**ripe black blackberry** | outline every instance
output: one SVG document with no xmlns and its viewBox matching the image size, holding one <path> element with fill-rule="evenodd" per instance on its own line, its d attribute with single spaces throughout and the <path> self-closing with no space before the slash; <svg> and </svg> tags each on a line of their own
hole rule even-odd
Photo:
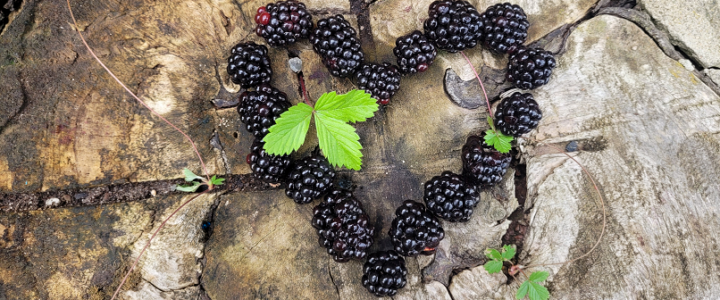
<svg viewBox="0 0 720 300">
<path fill-rule="evenodd" d="M 396 209 L 396 218 L 392 221 L 389 233 L 395 250 L 399 253 L 405 256 L 416 256 L 420 254 L 429 255 L 435 252 L 435 249 L 444 237 L 444 231 L 438 219 L 433 216 L 429 211 L 427 211 L 424 205 L 411 200 L 406 200 L 401 206 Z"/>
<path fill-rule="evenodd" d="M 425 183 L 424 200 L 427 206 L 427 209 L 439 217 L 447 220 L 451 222 L 465 222 L 469 220 L 473 212 L 473 208 L 478 204 L 479 198 L 479 193 L 473 184 L 467 184 L 461 176 L 448 171 L 441 174 L 443 175 L 433 177 L 432 179 Z"/>
<path fill-rule="evenodd" d="M 526 90 L 536 88 L 547 83 L 556 65 L 554 57 L 551 53 L 540 48 L 528 48 L 520 46 L 517 51 L 509 56 L 507 80 L 512 83 L 515 87 Z"/>
<path fill-rule="evenodd" d="M 409 34 L 401 37 L 396 40 L 396 45 L 393 51 L 394 54 L 397 58 L 397 63 L 400 69 L 400 72 L 404 74 L 412 74 L 426 71 L 433 62 L 437 55 L 437 51 L 434 47 L 420 31 L 417 30 Z"/>
<path fill-rule="evenodd" d="M 380 297 L 389 296 L 394 296 L 398 290 L 404 287 L 406 283 L 407 270 L 405 265 L 405 261 L 396 251 L 390 250 L 388 251 L 383 251 L 370 254 L 367 261 L 363 267 L 363 272 L 362 283 L 365 288 L 376 296 Z"/>
<path fill-rule="evenodd" d="M 372 97 L 376 99 L 379 104 L 386 105 L 388 104 L 391 97 L 396 93 L 400 86 L 401 76 L 396 67 L 388 63 L 382 65 L 371 63 L 362 66 L 356 73 L 357 82 L 359 89 L 364 90 L 372 95 Z"/>
<path fill-rule="evenodd" d="M 482 14 L 482 18 L 484 35 L 484 45 L 492 51 L 496 53 L 512 53 L 526 41 L 529 24 L 527 17 L 522 8 L 517 5 L 506 3 L 499 3 L 490 7 Z"/>
<path fill-rule="evenodd" d="M 269 128 L 275 124 L 275 120 L 284 112 L 288 110 L 291 105 L 287 100 L 286 94 L 274 88 L 267 84 L 263 84 L 258 86 L 256 91 L 245 91 L 240 96 L 240 104 L 238 107 L 238 111 L 241 117 L 241 120 L 246 126 L 247 131 L 253 134 L 257 139 L 261 139 L 269 132 Z"/>
<path fill-rule="evenodd" d="M 510 97 L 503 100 L 496 109 L 495 114 L 495 122 L 496 128 L 506 135 L 517 137 L 529 132 L 537 126 L 542 117 L 542 113 L 537 103 L 531 94 L 515 92 Z"/>
<path fill-rule="evenodd" d="M 484 37 L 483 30 L 483 23 L 479 13 L 471 4 L 463 0 L 454 1 L 446 0 L 432 2 L 429 7 L 429 17 L 424 23 L 424 28 L 425 34 L 429 41 L 439 49 L 445 50 L 452 53 L 475 47 L 480 40 Z"/>
<path fill-rule="evenodd" d="M 238 44 L 231 49 L 231 54 L 228 61 L 227 71 L 234 83 L 240 84 L 242 88 L 248 88 L 265 83 L 269 83 L 272 73 L 267 47 L 263 45 L 258 45 L 253 42 L 247 42 Z"/>
<path fill-rule="evenodd" d="M 277 47 L 283 47 L 292 44 L 301 39 L 308 37 L 313 27 L 312 18 L 311 14 L 307 10 L 305 4 L 294 0 L 282 1 L 274 3 L 270 3 L 263 7 L 258 8 L 254 21 L 258 24 L 255 31 L 257 35 L 263 37 L 270 46 Z"/>
<path fill-rule="evenodd" d="M 320 55 L 324 64 L 333 76 L 342 77 L 351 77 L 364 61 L 364 55 L 361 49 L 360 41 L 357 37 L 355 29 L 346 21 L 342 15 L 337 15 L 329 18 L 319 20 L 315 29 L 310 33 L 310 40 L 316 53 Z"/>
<path fill-rule="evenodd" d="M 311 156 L 295 162 L 292 167 L 287 180 L 287 186 L 285 192 L 287 196 L 299 204 L 304 204 L 308 203 L 324 194 L 333 187 L 333 183 L 336 173 L 324 157 Z"/>
<path fill-rule="evenodd" d="M 250 166 L 254 176 L 266 182 L 275 184 L 283 182 L 291 161 L 288 155 L 277 156 L 268 154 L 263 148 L 264 144 L 261 140 L 256 139 L 251 146 L 251 152 L 246 156 L 246 161 Z"/>
<path fill-rule="evenodd" d="M 373 243 L 374 227 L 368 223 L 369 218 L 363 209 L 362 204 L 355 198 L 351 192 L 343 190 L 335 190 L 325 197 L 325 200 L 318 205 L 313 210 L 313 215 L 312 224 L 317 230 L 320 245 L 327 249 L 328 254 L 332 255 L 335 261 L 340 262 L 346 262 L 352 259 L 361 260 L 367 256 L 367 250 Z"/>
<path fill-rule="evenodd" d="M 509 153 L 504 154 L 499 152 L 493 147 L 486 144 L 481 136 L 472 135 L 468 137 L 466 143 L 462 149 L 463 173 L 467 180 L 476 185 L 483 187 L 489 187 L 501 181 L 511 161 L 511 157 Z"/>
</svg>

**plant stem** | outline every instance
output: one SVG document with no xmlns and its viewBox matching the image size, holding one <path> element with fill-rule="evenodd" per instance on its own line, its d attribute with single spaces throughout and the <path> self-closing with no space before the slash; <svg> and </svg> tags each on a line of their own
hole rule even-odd
<svg viewBox="0 0 720 300">
<path fill-rule="evenodd" d="M 155 231 L 145 245 L 141 251 L 131 267 L 127 272 L 114 293 L 111 300 L 115 300 L 122 287 L 134 269 L 138 265 L 139 260 L 150 245 L 152 241 L 159 232 L 165 225 L 169 219 L 173 217 L 177 212 L 188 204 L 202 195 L 212 190 L 212 186 L 209 186 L 209 189 L 202 192 L 194 196 L 188 200 L 183 203 L 170 214 L 161 224 Z"/>
<path fill-rule="evenodd" d="M 487 109 L 490 115 L 490 117 L 494 119 L 494 116 L 492 112 L 490 103 L 484 85 L 471 61 L 469 59 L 464 52 L 465 51 L 459 51 L 468 63 L 469 64 L 481 87 L 486 101 L 487 107 Z"/>
<path fill-rule="evenodd" d="M 305 103 L 310 106 L 314 106 L 310 103 L 308 94 L 306 88 L 304 79 L 302 73 L 298 73 L 298 79 L 300 83 L 304 99 Z"/>
<path fill-rule="evenodd" d="M 162 120 L 184 136 L 191 144 L 195 153 L 198 157 L 200 161 L 204 174 L 208 182 L 210 181 L 209 173 L 205 164 L 195 144 L 192 140 L 188 135 L 155 111 L 148 105 L 133 93 L 123 82 L 119 80 L 111 70 L 98 58 L 94 52 L 90 47 L 80 32 L 79 27 L 74 16 L 69 0 L 67 0 L 68 8 L 76 30 L 77 30 L 82 42 L 85 46 L 89 52 L 100 65 L 109 73 L 111 77 L 121 85 L 129 94 L 141 104 Z"/>
</svg>

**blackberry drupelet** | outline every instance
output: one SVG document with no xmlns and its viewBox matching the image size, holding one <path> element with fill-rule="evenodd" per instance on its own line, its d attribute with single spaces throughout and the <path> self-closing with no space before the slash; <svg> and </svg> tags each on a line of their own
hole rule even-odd
<svg viewBox="0 0 720 300">
<path fill-rule="evenodd" d="M 397 62 L 401 73 L 406 74 L 412 74 L 426 71 L 433 62 L 437 55 L 437 51 L 435 48 L 420 31 L 417 30 L 409 34 L 401 37 L 396 40 L 396 45 L 393 51 L 394 54 L 397 58 Z"/>
<path fill-rule="evenodd" d="M 270 3 L 263 7 L 258 8 L 255 18 L 257 25 L 255 31 L 257 35 L 263 37 L 270 46 L 277 47 L 282 47 L 290 45 L 301 39 L 308 37 L 313 27 L 312 18 L 311 14 L 307 11 L 305 4 L 294 0 L 274 2 Z"/>
<path fill-rule="evenodd" d="M 509 153 L 504 154 L 497 151 L 494 147 L 487 145 L 484 141 L 483 137 L 473 135 L 468 137 L 466 144 L 462 147 L 463 176 L 470 182 L 478 186 L 485 187 L 491 186 L 501 181 L 511 161 L 511 157 Z"/>
<path fill-rule="evenodd" d="M 516 49 L 526 41 L 529 24 L 527 17 L 522 8 L 517 5 L 506 3 L 499 3 L 490 7 L 482 14 L 482 18 L 484 35 L 484 45 L 492 51 L 496 53 L 513 53 Z"/>
<path fill-rule="evenodd" d="M 286 94 L 274 88 L 267 84 L 263 84 L 258 86 L 256 91 L 245 91 L 240 96 L 240 104 L 238 107 L 238 111 L 241 117 L 241 120 L 246 126 L 247 131 L 253 134 L 257 139 L 261 139 L 269 132 L 269 128 L 275 124 L 275 120 L 284 112 L 288 110 L 291 105 L 287 100 Z"/>
<path fill-rule="evenodd" d="M 516 52 L 510 55 L 508 65 L 507 80 L 512 83 L 515 87 L 526 90 L 536 88 L 547 83 L 556 65 L 554 57 L 551 53 L 540 48 L 527 48 L 521 45 Z"/>
<path fill-rule="evenodd" d="M 360 41 L 357 37 L 355 29 L 346 21 L 342 15 L 335 16 L 317 21 L 317 27 L 310 33 L 310 40 L 313 45 L 314 51 L 320 55 L 324 64 L 333 76 L 342 77 L 351 77 L 364 61 L 364 55 L 361 49 Z"/>
<path fill-rule="evenodd" d="M 261 140 L 256 139 L 251 146 L 251 152 L 246 156 L 246 161 L 250 166 L 254 176 L 265 182 L 272 183 L 280 183 L 285 180 L 285 176 L 290 165 L 291 161 L 288 155 L 277 156 L 268 154 L 263 148 L 264 144 Z"/>
<path fill-rule="evenodd" d="M 432 179 L 425 183 L 424 200 L 427 206 L 427 209 L 440 218 L 453 222 L 465 222 L 469 220 L 473 212 L 473 208 L 478 204 L 479 198 L 479 193 L 473 184 L 467 184 L 461 176 L 448 171 L 441 174 L 443 175 L 433 177 Z"/>
<path fill-rule="evenodd" d="M 361 260 L 367 256 L 367 250 L 373 243 L 374 228 L 369 223 L 369 218 L 363 209 L 362 204 L 355 198 L 351 192 L 343 190 L 335 190 L 325 197 L 325 200 L 318 205 L 313 210 L 313 215 L 312 224 L 317 230 L 320 245 L 327 249 L 328 254 L 332 255 L 335 261 L 340 262 L 346 262 L 352 259 Z"/>
<path fill-rule="evenodd" d="M 463 0 L 453 1 L 447 0 L 431 2 L 429 9 L 429 17 L 424 23 L 424 28 L 425 34 L 429 41 L 439 49 L 445 50 L 452 53 L 475 47 L 480 40 L 484 37 L 483 30 L 483 22 L 477 10 L 469 3 Z"/>
<path fill-rule="evenodd" d="M 440 242 L 444 237 L 444 231 L 438 219 L 433 216 L 430 212 L 426 210 L 425 206 L 417 202 L 410 200 L 406 200 L 401 206 L 396 209 L 396 218 L 392 221 L 389 233 L 395 250 L 399 253 L 405 256 L 416 256 L 420 254 L 429 255 L 433 253 Z"/>
<path fill-rule="evenodd" d="M 389 296 L 394 296 L 398 290 L 404 287 L 406 283 L 407 270 L 405 265 L 405 261 L 396 251 L 390 250 L 386 251 L 376 252 L 369 255 L 367 261 L 363 267 L 363 272 L 362 283 L 365 288 L 376 296 L 380 297 Z"/>
<path fill-rule="evenodd" d="M 400 86 L 401 76 L 396 67 L 388 63 L 382 65 L 371 63 L 362 66 L 356 73 L 357 82 L 359 89 L 364 90 L 372 95 L 372 97 L 376 99 L 379 104 L 386 105 L 388 104 L 391 97 L 396 93 Z"/>
<path fill-rule="evenodd" d="M 333 183 L 336 173 L 324 157 L 311 156 L 295 162 L 292 167 L 288 176 L 287 185 L 285 192 L 287 196 L 299 204 L 304 204 L 308 203 L 324 194 L 333 187 Z"/>
<path fill-rule="evenodd" d="M 542 113 L 537 103 L 531 94 L 527 93 L 523 94 L 517 92 L 512 94 L 509 98 L 504 99 L 497 107 L 495 113 L 495 125 L 503 134 L 518 137 L 535 129 L 542 117 Z"/>
<path fill-rule="evenodd" d="M 240 84 L 242 88 L 248 88 L 269 82 L 271 78 L 272 72 L 267 47 L 263 45 L 258 45 L 253 42 L 247 42 L 238 44 L 231 49 L 231 54 L 228 61 L 227 71 L 234 83 Z"/>
</svg>

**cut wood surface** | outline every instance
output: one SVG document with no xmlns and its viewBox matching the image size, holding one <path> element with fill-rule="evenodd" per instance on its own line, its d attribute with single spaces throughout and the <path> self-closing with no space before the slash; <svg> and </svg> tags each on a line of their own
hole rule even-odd
<svg viewBox="0 0 720 300">
<path fill-rule="evenodd" d="M 720 183 L 720 99 L 714 53 L 708 44 L 715 42 L 715 31 L 696 30 L 698 37 L 684 38 L 674 21 L 658 12 L 676 5 L 662 1 L 611 1 L 519 0 L 531 22 L 529 43 L 556 51 L 558 64 L 548 84 L 532 91 L 544 114 L 540 126 L 517 143 L 517 170 L 511 169 L 497 188 L 485 190 L 469 223 L 443 223 L 446 234 L 435 255 L 407 259 L 408 283 L 393 299 L 513 299 L 520 282 L 483 270 L 485 248 L 500 248 L 504 234 L 520 219 L 527 228 L 518 263 L 551 273 L 547 283 L 553 299 L 720 299 Z M 212 174 L 249 174 L 245 158 L 254 137 L 245 131 L 235 108 L 216 109 L 212 102 L 235 100 L 244 89 L 230 82 L 225 68 L 230 47 L 241 41 L 265 42 L 254 34 L 254 12 L 268 1 L 71 1 L 80 29 L 73 26 L 64 1 L 27 0 L 9 14 L 0 39 L 0 194 L 34 193 L 181 178 L 185 166 L 201 174 L 199 163 L 184 138 L 135 102 L 95 62 L 79 40 L 78 29 L 101 58 L 141 98 L 193 137 Z M 181 209 L 156 238 L 121 291 L 120 299 L 375 299 L 361 284 L 362 262 L 335 263 L 318 244 L 316 231 L 310 224 L 314 204 L 297 205 L 279 188 L 265 186 L 259 191 L 231 191 L 203 196 Z M 141 201 L 93 206 L 76 192 L 78 207 L 49 208 L 67 200 L 39 199 L 48 209 L 0 213 L 0 299 L 108 299 L 152 233 L 189 195 L 157 193 Z M 339 177 L 356 185 L 355 191 L 377 231 L 371 251 L 391 248 L 388 232 L 395 208 L 407 199 L 422 200 L 424 182 L 446 170 L 461 171 L 460 151 L 468 135 L 487 130 L 485 105 L 475 86 L 472 71 L 460 54 L 441 53 L 426 73 L 403 77 L 399 93 L 368 122 L 356 124 L 364 148 L 362 171 L 340 170 Z M 395 63 L 392 53 L 396 37 L 421 28 L 431 1 L 386 0 L 374 1 L 305 1 L 316 19 L 342 13 L 357 29 L 369 61 Z M 354 88 L 353 80 L 331 77 L 306 40 L 287 49 L 270 48 L 274 86 L 286 93 L 293 103 L 300 102 L 298 78 L 286 61 L 299 56 L 310 99 L 330 91 L 345 92 Z M 465 52 L 484 78 L 493 77 L 492 101 L 508 86 L 501 83 L 508 59 L 478 47 Z M 599 186 L 607 211 L 607 227 L 599 245 L 590 256 L 568 265 L 556 264 L 581 256 L 592 248 L 602 229 L 603 214 L 597 193 L 579 166 L 555 148 L 565 149 L 571 141 L 579 148 L 569 154 L 589 169 Z M 679 11 L 683 19 L 700 18 L 699 24 L 717 24 L 717 4 L 708 3 L 709 9 L 690 8 Z M 469 1 L 481 11 L 500 1 Z M 313 138 L 299 151 L 298 158 L 314 149 Z M 635 23 L 614 15 L 645 17 Z"/>
</svg>

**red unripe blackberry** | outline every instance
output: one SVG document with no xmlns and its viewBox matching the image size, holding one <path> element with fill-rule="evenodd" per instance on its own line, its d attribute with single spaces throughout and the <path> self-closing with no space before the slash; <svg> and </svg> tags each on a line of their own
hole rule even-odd
<svg viewBox="0 0 720 300">
<path fill-rule="evenodd" d="M 410 200 L 406 200 L 401 206 L 396 209 L 396 217 L 392 222 L 389 232 L 392 242 L 396 251 L 402 255 L 406 256 L 429 255 L 435 252 L 436 248 L 444 237 L 444 231 L 438 219 L 427 210 L 423 204 Z"/>
<path fill-rule="evenodd" d="M 342 77 L 351 77 L 364 61 L 364 53 L 362 52 L 360 42 L 355 31 L 342 15 L 337 15 L 329 18 L 322 19 L 317 22 L 317 27 L 310 33 L 310 40 L 313 45 L 313 50 L 322 57 L 322 62 L 328 69 L 333 76 Z"/>
<path fill-rule="evenodd" d="M 257 91 L 245 91 L 240 96 L 240 104 L 238 107 L 238 111 L 241 117 L 241 121 L 246 125 L 246 129 L 258 139 L 262 139 L 269 131 L 270 127 L 275 124 L 275 120 L 284 112 L 288 110 L 291 105 L 287 100 L 286 94 L 274 88 L 267 84 L 264 84 L 257 87 Z"/>
<path fill-rule="evenodd" d="M 404 287 L 406 283 L 407 270 L 405 265 L 405 261 L 396 251 L 391 250 L 387 251 L 383 251 L 370 254 L 367 261 L 363 267 L 362 285 L 377 297 L 394 296 L 398 290 Z"/>
<path fill-rule="evenodd" d="M 342 190 L 335 190 L 325 197 L 325 200 L 318 205 L 313 210 L 312 226 L 317 229 L 320 245 L 327 249 L 328 254 L 332 255 L 335 261 L 340 262 L 346 262 L 352 259 L 361 260 L 367 256 L 367 250 L 373 243 L 374 228 L 369 223 L 369 218 L 363 209 L 362 204 L 355 198 L 351 192 Z"/>
<path fill-rule="evenodd" d="M 397 58 L 397 62 L 401 73 L 406 74 L 412 74 L 426 71 L 433 62 L 437 55 L 437 51 L 435 48 L 420 31 L 417 30 L 409 34 L 401 37 L 396 40 L 396 45 L 393 51 L 394 54 Z"/>
<path fill-rule="evenodd" d="M 307 38 L 312 30 L 313 24 L 311 15 L 307 10 L 305 4 L 294 0 L 288 0 L 274 3 L 270 3 L 263 7 L 258 8 L 255 18 L 257 25 L 255 31 L 257 35 L 263 37 L 270 46 L 277 47 L 282 47 L 290 45 L 301 39 Z"/>
<path fill-rule="evenodd" d="M 432 179 L 425 183 L 424 198 L 428 210 L 440 218 L 453 222 L 465 222 L 469 220 L 473 212 L 473 208 L 478 204 L 479 199 L 479 195 L 478 191 L 473 184 L 469 184 L 459 175 L 446 171 L 442 175 L 433 177 Z"/>
<path fill-rule="evenodd" d="M 473 135 L 468 137 L 466 144 L 462 147 L 463 176 L 470 182 L 478 186 L 485 187 L 491 186 L 501 181 L 506 172 L 512 158 L 509 153 L 504 154 L 497 151 L 494 147 L 487 145 L 484 141 L 483 137 Z"/>
<path fill-rule="evenodd" d="M 258 45 L 253 42 L 247 42 L 238 44 L 231 49 L 231 54 L 228 61 L 227 71 L 234 83 L 239 84 L 244 88 L 249 88 L 261 84 L 270 82 L 272 73 L 267 47 L 263 45 Z"/>
<path fill-rule="evenodd" d="M 537 102 L 536 102 L 531 94 L 527 93 L 523 94 L 516 92 L 509 97 L 503 100 L 498 106 L 495 111 L 495 122 L 496 128 L 506 135 L 518 137 L 536 128 L 542 117 L 542 113 Z"/>
<path fill-rule="evenodd" d="M 551 53 L 540 48 L 527 48 L 523 46 L 519 46 L 516 52 L 509 56 L 507 79 L 510 82 L 516 87 L 522 89 L 527 90 L 536 88 L 547 83 L 556 65 L 554 57 Z"/>
<path fill-rule="evenodd" d="M 452 53 L 475 47 L 479 41 L 483 38 L 483 23 L 477 10 L 469 2 L 462 0 L 451 1 L 449 0 L 442 0 L 431 3 L 429 7 L 429 17 L 424 23 L 425 37 L 439 49 L 445 50 Z"/>
<path fill-rule="evenodd" d="M 298 161 L 294 162 L 287 179 L 287 186 L 285 192 L 287 196 L 299 204 L 305 204 L 311 202 L 315 199 L 320 197 L 333 187 L 333 183 L 336 173 L 324 157 L 310 156 Z"/>
<path fill-rule="evenodd" d="M 359 89 L 364 90 L 372 95 L 373 98 L 376 99 L 379 104 L 386 105 L 388 104 L 391 97 L 396 93 L 400 86 L 401 76 L 396 67 L 388 63 L 382 65 L 371 63 L 362 66 L 356 73 L 357 82 Z"/>
<path fill-rule="evenodd" d="M 263 148 L 264 144 L 261 140 L 256 139 L 251 146 L 251 152 L 246 156 L 246 161 L 250 166 L 254 176 L 266 182 L 275 184 L 283 182 L 285 180 L 285 176 L 290 165 L 291 161 L 290 157 L 287 155 L 277 156 L 268 154 Z"/>
<path fill-rule="evenodd" d="M 499 3 L 490 7 L 482 14 L 482 18 L 484 35 L 483 41 L 485 46 L 495 53 L 513 53 L 518 47 L 524 43 L 527 38 L 527 32 L 529 25 L 527 17 L 522 8 L 517 5 L 506 3 Z"/>
</svg>

